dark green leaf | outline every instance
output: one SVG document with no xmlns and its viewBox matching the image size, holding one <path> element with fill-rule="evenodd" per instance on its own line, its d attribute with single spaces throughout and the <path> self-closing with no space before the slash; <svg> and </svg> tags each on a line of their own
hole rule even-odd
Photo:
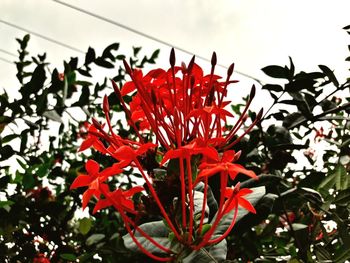
<svg viewBox="0 0 350 263">
<path fill-rule="evenodd" d="M 61 258 L 65 260 L 71 261 L 75 261 L 76 260 L 76 256 L 74 254 L 70 254 L 66 253 L 64 254 L 60 254 L 60 258 Z"/>
<path fill-rule="evenodd" d="M 15 134 L 11 134 L 6 136 L 2 138 L 1 139 L 1 143 L 2 143 L 4 144 L 9 142 L 18 137 L 20 135 Z"/>
<path fill-rule="evenodd" d="M 47 117 L 47 118 L 57 122 L 63 123 L 63 122 L 60 115 L 54 110 L 48 110 L 50 111 L 45 111 L 43 114 L 43 116 Z"/>
<path fill-rule="evenodd" d="M 30 94 L 36 94 L 43 88 L 45 80 L 46 80 L 46 75 L 44 67 L 42 64 L 39 64 L 35 69 L 32 76 L 31 80 L 23 86 L 20 90 L 21 93 L 24 100 L 28 100 Z"/>
<path fill-rule="evenodd" d="M 270 91 L 273 91 L 278 92 L 283 91 L 283 87 L 279 85 L 269 84 L 267 84 L 263 86 L 262 89 L 266 89 Z"/>
<path fill-rule="evenodd" d="M 164 225 L 163 221 L 154 221 L 152 222 L 145 223 L 139 226 L 142 230 L 150 236 L 158 243 L 166 247 L 170 247 L 171 243 L 168 237 L 169 236 L 169 232 L 168 228 Z M 135 235 L 137 239 L 145 249 L 152 253 L 164 254 L 164 251 L 157 247 L 147 239 L 139 234 L 136 230 Z M 132 239 L 128 233 L 127 235 L 123 236 L 124 243 L 125 247 L 133 251 L 140 251 L 138 247 Z"/>
<path fill-rule="evenodd" d="M 207 248 L 201 248 L 201 249 L 197 251 L 193 251 L 181 261 L 184 263 L 190 263 L 194 262 L 199 263 L 214 263 L 221 262 L 226 259 L 227 250 L 227 246 L 225 238 L 224 240 L 223 240 L 219 243 Z"/>
<path fill-rule="evenodd" d="M 102 57 L 104 59 L 108 58 L 109 59 L 112 61 L 115 61 L 115 57 L 112 53 L 112 51 L 115 51 L 119 49 L 119 43 L 114 43 L 105 48 L 103 52 Z"/>
<path fill-rule="evenodd" d="M 71 105 L 74 106 L 84 106 L 89 104 L 90 91 L 88 86 L 83 86 L 81 94 L 79 100 L 73 104 Z"/>
<path fill-rule="evenodd" d="M 337 191 L 338 190 L 343 190 L 347 189 L 348 185 L 349 178 L 348 178 L 349 176 L 344 166 L 340 164 L 338 164 L 335 169 L 334 173 L 336 178 L 336 182 L 335 182 Z"/>
<path fill-rule="evenodd" d="M 296 112 L 292 113 L 286 116 L 286 117 L 283 122 L 283 126 L 287 128 L 288 128 L 299 122 L 304 119 L 303 115 L 299 112 Z"/>
<path fill-rule="evenodd" d="M 11 156 L 15 154 L 14 150 L 13 149 L 10 145 L 6 145 L 0 148 L 0 160 L 6 160 L 10 158 Z"/>
<path fill-rule="evenodd" d="M 95 60 L 96 56 L 95 52 L 93 48 L 89 47 L 87 52 L 85 56 L 85 60 L 84 64 L 86 65 L 91 63 Z"/>
<path fill-rule="evenodd" d="M 107 61 L 101 57 L 99 57 L 95 60 L 95 64 L 101 67 L 108 68 L 114 68 L 114 65 L 110 62 Z"/>
<path fill-rule="evenodd" d="M 274 65 L 270 66 L 269 66 L 262 68 L 262 71 L 267 75 L 273 78 L 277 78 L 288 79 L 288 70 L 285 68 L 280 66 Z"/>
<path fill-rule="evenodd" d="M 286 84 L 285 86 L 285 90 L 288 92 L 298 92 L 302 90 L 312 91 L 316 88 L 314 88 L 314 84 L 316 83 L 314 79 L 305 77 L 306 78 L 302 78 L 294 80 L 291 82 Z"/>
<path fill-rule="evenodd" d="M 105 238 L 105 235 L 103 234 L 94 234 L 90 236 L 88 237 L 90 238 L 87 238 L 86 242 L 85 242 L 87 246 L 90 246 L 99 242 Z"/>
<path fill-rule="evenodd" d="M 341 191 L 336 195 L 334 202 L 335 204 L 344 206 L 348 206 L 350 203 L 350 189 L 346 189 Z"/>
<path fill-rule="evenodd" d="M 327 66 L 323 65 L 319 65 L 319 67 L 322 71 L 328 78 L 336 87 L 339 87 L 339 83 L 334 74 L 332 70 L 330 70 Z"/>
<path fill-rule="evenodd" d="M 133 55 L 136 57 L 141 49 L 141 47 L 133 47 Z"/>
</svg>

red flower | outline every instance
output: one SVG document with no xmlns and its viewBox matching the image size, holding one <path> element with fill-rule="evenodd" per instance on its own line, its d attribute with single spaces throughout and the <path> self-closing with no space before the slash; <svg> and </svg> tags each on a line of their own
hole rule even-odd
<svg viewBox="0 0 350 263">
<path fill-rule="evenodd" d="M 125 191 L 121 189 L 117 189 L 114 191 L 108 194 L 105 199 L 99 199 L 97 203 L 94 208 L 93 213 L 95 213 L 100 210 L 102 209 L 113 205 L 119 212 L 123 212 L 124 211 L 135 214 L 137 213 L 135 210 L 133 201 L 130 199 L 132 198 L 134 194 L 138 193 L 144 190 L 144 188 L 140 186 L 137 186 Z"/>
<path fill-rule="evenodd" d="M 163 158 L 161 164 L 159 165 L 163 165 L 164 163 L 170 159 L 187 158 L 188 158 L 192 155 L 196 155 L 201 154 L 213 160 L 218 160 L 218 154 L 215 148 L 206 145 L 198 142 L 202 142 L 199 140 L 195 140 L 190 144 L 180 147 L 177 149 L 167 151 Z M 199 146 L 202 144 L 204 146 Z"/>
<path fill-rule="evenodd" d="M 43 254 L 42 253 L 38 254 L 33 260 L 33 263 L 50 263 L 50 260 Z"/>
<path fill-rule="evenodd" d="M 121 173 L 123 171 L 120 167 L 118 163 L 100 172 L 100 165 L 93 160 L 88 160 L 85 166 L 85 168 L 88 174 L 81 174 L 75 179 L 70 188 L 73 189 L 81 187 L 88 186 L 88 189 L 84 192 L 83 196 L 82 205 L 84 210 L 92 196 L 94 196 L 99 200 L 101 193 L 101 187 L 106 187 L 108 186 L 101 184 L 106 181 L 109 176 Z"/>
<path fill-rule="evenodd" d="M 228 150 L 223 153 L 221 160 L 213 163 L 209 163 L 205 162 L 200 165 L 199 168 L 201 171 L 198 175 L 197 179 L 197 183 L 201 180 L 206 177 L 209 177 L 216 174 L 221 173 L 225 175 L 229 175 L 232 181 L 233 180 L 234 180 L 237 175 L 241 173 L 253 178 L 257 178 L 256 174 L 253 171 L 245 169 L 242 165 L 233 163 L 231 163 L 239 158 L 240 152 L 236 153 L 232 150 Z"/>
<path fill-rule="evenodd" d="M 231 211 L 237 215 L 238 205 L 254 213 L 254 208 L 244 197 L 252 191 L 245 189 L 239 189 L 239 184 L 233 189 L 227 188 L 228 176 L 233 180 L 240 173 L 256 179 L 255 173 L 234 162 L 239 158 L 239 154 L 229 149 L 247 134 L 262 116 L 262 111 L 249 127 L 236 139 L 236 134 L 247 118 L 247 111 L 255 93 L 255 88 L 253 87 L 245 108 L 231 130 L 227 130 L 226 119 L 234 117 L 226 108 L 230 102 L 224 100 L 229 84 L 237 82 L 230 79 L 233 72 L 233 64 L 228 68 L 226 80 L 214 74 L 217 54 L 213 53 L 210 74 L 204 75 L 203 70 L 192 59 L 188 65 L 175 66 L 175 54 L 173 49 L 170 55 L 170 66 L 169 70 L 155 69 L 144 75 L 141 70 L 133 69 L 124 61 L 125 70 L 131 78 L 121 89 L 112 81 L 113 87 L 127 118 L 127 122 L 133 129 L 138 139 L 122 138 L 114 132 L 111 120 L 108 98 L 104 97 L 103 108 L 106 118 L 105 125 L 93 119 L 86 138 L 80 147 L 81 151 L 90 147 L 117 160 L 116 164 L 102 171 L 95 161 L 89 160 L 86 164 L 87 175 L 79 175 L 70 188 L 88 187 L 83 196 L 83 208 L 94 195 L 98 200 L 93 212 L 112 206 L 120 213 L 129 234 L 141 251 L 154 259 L 162 261 L 172 261 L 170 256 L 161 257 L 152 254 L 139 242 L 136 236 L 141 236 L 168 254 L 174 253 L 157 242 L 140 228 L 131 218 L 129 214 L 137 214 L 132 198 L 135 194 L 144 191 L 147 195 L 147 201 L 140 200 L 142 207 L 150 204 L 158 206 L 161 215 L 179 243 L 195 249 L 218 242 L 226 236 L 228 232 L 216 239 L 210 239 L 223 216 Z M 208 190 L 208 177 L 219 174 L 221 193 L 218 210 L 215 221 L 211 228 L 204 236 L 200 235 L 204 221 Z M 107 177 L 121 173 L 126 166 L 131 166 L 138 170 L 145 182 L 145 187 L 135 186 L 128 190 L 118 189 L 110 192 L 107 182 Z M 194 197 L 195 185 L 204 180 L 203 203 L 198 226 L 194 217 Z M 173 184 L 176 200 L 163 204 L 159 195 L 168 189 L 158 189 L 164 185 Z M 160 180 L 153 169 L 164 166 L 169 159 L 176 159 L 179 167 L 168 166 L 166 171 L 170 173 Z M 122 98 L 126 95 L 131 95 L 131 101 L 128 105 Z M 172 181 L 160 182 L 171 177 Z M 181 205 L 175 208 L 174 203 Z M 158 163 L 159 156 L 163 160 Z M 218 153 L 222 153 L 221 159 Z M 235 218 L 230 227 L 234 224 Z"/>
<path fill-rule="evenodd" d="M 250 212 L 254 213 L 255 215 L 256 211 L 255 208 L 252 206 L 250 202 L 243 198 L 243 196 L 248 195 L 253 192 L 253 191 L 247 188 L 240 189 L 240 184 L 238 183 L 234 188 L 228 187 L 225 191 L 225 198 L 229 199 L 225 203 L 223 214 L 226 214 L 235 209 L 237 209 L 237 206 L 241 206 Z"/>
</svg>

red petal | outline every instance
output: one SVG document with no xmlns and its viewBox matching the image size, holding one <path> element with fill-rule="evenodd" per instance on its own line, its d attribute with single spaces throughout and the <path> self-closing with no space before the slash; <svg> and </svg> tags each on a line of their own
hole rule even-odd
<svg viewBox="0 0 350 263">
<path fill-rule="evenodd" d="M 222 156 L 221 161 L 223 162 L 227 162 L 231 163 L 234 160 L 235 152 L 234 150 L 227 150 L 229 151 L 225 151 Z"/>
<path fill-rule="evenodd" d="M 161 166 L 167 161 L 170 159 L 172 159 L 180 157 L 180 156 L 184 154 L 182 153 L 185 151 L 179 149 L 175 150 L 170 150 L 167 152 L 166 153 L 163 158 L 160 164 Z"/>
<path fill-rule="evenodd" d="M 83 209 L 85 209 L 88 203 L 95 191 L 93 190 L 88 189 L 88 190 L 85 191 L 82 198 L 82 205 Z"/>
<path fill-rule="evenodd" d="M 123 172 L 123 169 L 121 169 L 119 163 L 117 163 L 110 167 L 108 167 L 101 172 L 100 173 L 100 178 L 101 182 L 104 182 L 108 177 L 119 174 Z"/>
<path fill-rule="evenodd" d="M 135 152 L 131 147 L 125 145 L 120 147 L 113 153 L 113 157 L 117 159 L 118 160 L 132 160 L 136 158 L 137 156 Z"/>
<path fill-rule="evenodd" d="M 144 143 L 146 144 L 141 145 L 137 151 L 137 155 L 140 155 L 146 152 L 151 148 L 155 148 L 157 145 L 158 144 L 150 143 Z"/>
<path fill-rule="evenodd" d="M 231 197 L 233 193 L 233 189 L 231 187 L 227 187 L 225 190 L 225 198 L 227 198 L 227 199 Z"/>
<path fill-rule="evenodd" d="M 252 193 L 253 191 L 251 189 L 247 188 L 243 188 L 241 189 L 240 189 L 237 195 L 240 196 L 244 196 Z"/>
<path fill-rule="evenodd" d="M 123 201 L 122 199 L 122 204 L 125 210 L 126 209 L 128 212 L 135 213 L 134 204 L 132 201 L 133 200 L 125 199 Z"/>
<path fill-rule="evenodd" d="M 206 169 L 202 171 L 198 174 L 197 179 L 198 180 L 205 177 L 209 177 L 225 170 L 225 168 L 219 165 L 212 168 L 208 169 Z"/>
<path fill-rule="evenodd" d="M 238 198 L 238 202 L 240 206 L 241 206 L 247 210 L 255 214 L 256 214 L 256 211 L 252 204 L 250 202 L 243 198 Z"/>
<path fill-rule="evenodd" d="M 93 142 L 93 147 L 98 151 L 104 154 L 108 153 L 107 152 L 106 149 L 102 143 L 101 141 L 97 140 L 95 140 L 94 144 Z"/>
<path fill-rule="evenodd" d="M 124 96 L 133 91 L 136 89 L 135 85 L 133 81 L 128 81 L 130 82 L 126 82 L 123 86 L 121 90 L 121 95 Z"/>
<path fill-rule="evenodd" d="M 93 179 L 93 178 L 87 175 L 79 175 L 79 176 L 75 178 L 75 179 L 70 187 L 71 190 L 77 188 L 85 186 L 88 186 L 91 182 Z"/>
<path fill-rule="evenodd" d="M 96 138 L 90 137 L 87 138 L 87 139 L 83 141 L 78 151 L 80 152 L 85 150 L 91 147 L 96 140 Z"/>
<path fill-rule="evenodd" d="M 93 213 L 94 214 L 98 211 L 107 207 L 111 206 L 111 202 L 107 199 L 100 199 L 96 204 L 94 208 Z"/>
<path fill-rule="evenodd" d="M 141 186 L 135 186 L 128 190 L 123 192 L 123 195 L 126 197 L 131 197 L 135 194 L 140 192 L 144 190 L 145 189 Z"/>
<path fill-rule="evenodd" d="M 224 214 L 226 214 L 230 212 L 231 210 L 236 209 L 237 209 L 237 204 L 238 206 L 237 201 L 237 200 L 238 199 L 234 198 L 233 199 L 228 205 L 224 212 Z M 229 201 L 226 201 L 225 204 L 226 207 L 226 203 Z"/>
<path fill-rule="evenodd" d="M 131 117 L 131 119 L 135 122 L 139 120 L 144 118 L 145 116 L 145 114 L 143 110 L 136 110 L 138 111 L 133 111 Z"/>
<path fill-rule="evenodd" d="M 219 157 L 218 153 L 216 149 L 212 147 L 206 147 L 202 152 L 202 154 L 212 159 L 213 160 L 217 161 L 219 158 Z"/>
<path fill-rule="evenodd" d="M 229 167 L 229 173 L 232 180 L 234 180 L 234 179 L 238 173 L 244 174 L 248 176 L 253 178 L 257 178 L 256 174 L 251 170 L 249 170 L 245 169 L 242 165 L 236 164 L 230 164 Z"/>
<path fill-rule="evenodd" d="M 93 176 L 98 174 L 100 168 L 99 164 L 95 161 L 90 159 L 90 161 L 89 159 L 85 165 L 85 168 L 89 175 L 93 175 Z"/>
</svg>

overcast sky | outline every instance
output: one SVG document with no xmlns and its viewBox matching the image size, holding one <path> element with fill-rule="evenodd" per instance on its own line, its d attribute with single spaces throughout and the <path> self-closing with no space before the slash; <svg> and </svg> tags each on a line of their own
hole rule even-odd
<svg viewBox="0 0 350 263">
<path fill-rule="evenodd" d="M 300 70 L 316 70 L 318 64 L 328 65 L 341 79 L 349 76 L 346 71 L 349 67 L 344 60 L 348 55 L 349 37 L 342 28 L 350 23 L 349 17 L 350 1 L 296 0 L 292 1 L 272 0 L 151 0 L 103 0 L 99 1 L 85 0 L 66 0 L 65 2 L 105 17 L 204 57 L 210 58 L 213 51 L 217 52 L 219 63 L 228 66 L 231 62 L 235 62 L 237 70 L 253 76 L 266 82 L 270 80 L 260 71 L 262 67 L 273 64 L 283 65 L 288 63 L 288 55 L 293 58 L 296 68 Z M 0 0 L 0 19 L 26 28 L 83 50 L 91 46 L 99 50 L 114 42 L 120 42 L 123 51 L 127 52 L 133 46 L 143 46 L 146 52 L 161 48 L 161 55 L 159 66 L 165 66 L 170 48 L 165 45 L 89 16 L 50 0 Z M 30 49 L 34 54 L 46 51 L 54 67 L 62 67 L 61 61 L 72 56 L 83 56 L 76 52 L 33 36 L 30 42 Z M 23 36 L 25 32 L 0 23 L 0 49 L 16 54 L 17 44 L 14 39 Z M 0 88 L 16 89 L 15 67 L 0 60 Z M 253 81 L 236 75 L 243 83 L 247 83 L 247 94 Z M 189 61 L 190 56 L 178 51 L 179 60 Z M 9 60 L 15 59 L 10 55 L 0 52 L 0 57 Z M 197 61 L 202 65 L 209 65 L 205 62 Z"/>
</svg>

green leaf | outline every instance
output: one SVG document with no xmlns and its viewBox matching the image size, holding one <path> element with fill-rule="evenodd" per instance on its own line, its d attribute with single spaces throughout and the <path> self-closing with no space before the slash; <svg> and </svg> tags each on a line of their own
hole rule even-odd
<svg viewBox="0 0 350 263">
<path fill-rule="evenodd" d="M 296 231 L 304 229 L 308 227 L 309 226 L 304 224 L 298 223 L 293 223 L 292 226 L 294 231 Z"/>
<path fill-rule="evenodd" d="M 336 87 L 339 87 L 339 83 L 334 74 L 332 70 L 330 70 L 327 66 L 323 65 L 319 65 L 319 67 L 322 71 L 328 78 Z"/>
<path fill-rule="evenodd" d="M 60 254 L 60 258 L 65 259 L 63 260 L 74 261 L 78 258 L 73 254 L 68 254 L 64 253 L 66 254 Z"/>
<path fill-rule="evenodd" d="M 11 134 L 9 135 L 8 135 L 2 138 L 1 141 L 3 144 L 7 143 L 20 136 L 17 134 Z"/>
<path fill-rule="evenodd" d="M 87 105 L 89 103 L 90 91 L 89 87 L 87 86 L 83 86 L 81 94 L 78 101 L 71 105 L 74 106 L 82 106 L 80 107 Z"/>
<path fill-rule="evenodd" d="M 192 251 L 189 255 L 184 258 L 182 262 L 185 263 L 190 263 L 194 262 L 199 263 L 211 263 L 220 262 L 226 259 L 227 249 L 227 243 L 225 239 L 220 242 L 210 247 L 204 247 L 197 251 Z"/>
<path fill-rule="evenodd" d="M 335 179 L 336 189 L 339 190 L 343 190 L 347 189 L 348 185 L 349 178 L 348 178 L 349 176 L 344 166 L 340 164 L 339 163 L 336 167 L 334 172 L 336 180 Z"/>
<path fill-rule="evenodd" d="M 32 94 L 36 94 L 43 88 L 45 80 L 46 80 L 46 75 L 45 71 L 44 66 L 43 64 L 39 64 L 35 69 L 32 76 L 31 80 L 27 83 L 20 89 L 20 93 L 22 94 L 23 99 L 27 101 L 28 100 L 30 95 Z"/>
<path fill-rule="evenodd" d="M 304 78 L 297 79 L 285 85 L 285 90 L 288 92 L 298 92 L 302 90 L 314 91 L 314 85 L 316 82 L 315 80 L 307 76 L 302 77 Z"/>
<path fill-rule="evenodd" d="M 141 47 L 133 47 L 133 55 L 136 57 L 141 49 Z"/>
<path fill-rule="evenodd" d="M 0 201 L 0 208 L 1 208 L 7 211 L 8 212 L 10 211 L 11 207 L 11 205 L 15 204 L 15 202 L 8 200 L 6 201 Z"/>
<path fill-rule="evenodd" d="M 163 221 L 154 221 L 152 222 L 145 223 L 139 226 L 143 231 L 153 238 L 156 242 L 165 247 L 169 247 L 169 249 L 171 245 L 171 241 L 169 239 L 169 229 L 165 226 Z M 147 250 L 152 253 L 166 254 L 165 252 L 156 246 L 147 239 L 140 234 L 139 232 L 135 231 L 135 236 L 142 246 Z M 138 247 L 132 239 L 130 235 L 126 233 L 123 237 L 125 247 L 133 251 L 140 251 Z"/>
<path fill-rule="evenodd" d="M 85 56 L 85 61 L 84 63 L 85 65 L 89 64 L 94 61 L 96 57 L 95 50 L 93 48 L 89 47 L 87 52 Z"/>
<path fill-rule="evenodd" d="M 327 191 L 332 188 L 335 184 L 336 180 L 336 174 L 334 173 L 332 174 L 327 175 L 321 183 L 318 188 L 319 189 L 323 191 Z"/>
<path fill-rule="evenodd" d="M 263 86 L 262 89 L 265 89 L 271 91 L 279 92 L 283 91 L 283 87 L 281 85 L 267 84 Z"/>
<path fill-rule="evenodd" d="M 35 179 L 34 179 L 32 174 L 27 173 L 23 174 L 23 176 L 22 183 L 25 190 L 30 189 L 32 189 L 35 185 Z"/>
<path fill-rule="evenodd" d="M 346 248 L 342 248 L 344 249 L 339 249 L 339 252 L 337 256 L 334 261 L 336 263 L 343 263 L 350 258 L 350 249 Z"/>
<path fill-rule="evenodd" d="M 105 235 L 103 234 L 94 234 L 90 236 L 88 237 L 90 238 L 87 238 L 86 242 L 85 242 L 87 246 L 90 246 L 99 242 L 105 238 Z"/>
<path fill-rule="evenodd" d="M 119 49 L 119 43 L 114 43 L 110 45 L 104 49 L 102 56 L 103 59 L 109 58 L 111 61 L 115 61 L 115 57 L 112 53 L 112 51 L 115 51 Z"/>
<path fill-rule="evenodd" d="M 262 71 L 267 75 L 273 78 L 277 78 L 288 79 L 288 70 L 285 68 L 280 66 L 274 65 L 270 66 L 269 66 L 262 68 Z"/>
<path fill-rule="evenodd" d="M 79 230 L 81 234 L 86 235 L 90 230 L 92 226 L 92 220 L 89 218 L 83 218 L 79 220 Z"/>
<path fill-rule="evenodd" d="M 47 117 L 47 118 L 60 123 L 64 123 L 63 122 L 59 114 L 54 110 L 48 110 L 50 111 L 45 111 L 43 114 L 43 116 Z"/>
<path fill-rule="evenodd" d="M 350 204 L 350 188 L 343 190 L 339 192 L 336 196 L 334 200 L 334 202 L 336 205 L 347 206 Z"/>
<path fill-rule="evenodd" d="M 114 68 L 114 64 L 113 64 L 110 62 L 106 60 L 101 57 L 99 57 L 95 60 L 95 64 L 101 67 L 108 68 Z"/>
<path fill-rule="evenodd" d="M 15 152 L 11 146 L 10 145 L 6 145 L 0 148 L 0 160 L 6 160 L 8 159 L 15 154 Z"/>
</svg>

